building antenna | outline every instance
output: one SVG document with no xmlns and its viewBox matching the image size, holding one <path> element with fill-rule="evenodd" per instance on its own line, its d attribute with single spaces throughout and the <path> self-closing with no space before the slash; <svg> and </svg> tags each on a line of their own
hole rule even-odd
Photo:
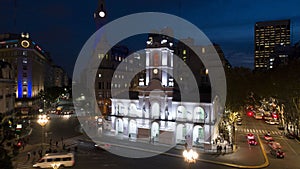
<svg viewBox="0 0 300 169">
<path fill-rule="evenodd" d="M 15 32 L 17 27 L 16 24 L 16 19 L 17 15 L 16 17 L 17 9 L 17 2 L 18 1 L 14 0 L 14 13 L 13 20 L 14 24 L 13 22 L 14 26 L 13 24 L 13 29 Z"/>
</svg>

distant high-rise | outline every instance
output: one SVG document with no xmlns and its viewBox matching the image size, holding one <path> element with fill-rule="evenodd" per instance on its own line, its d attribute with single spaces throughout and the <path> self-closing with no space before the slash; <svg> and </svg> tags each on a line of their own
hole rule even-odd
<svg viewBox="0 0 300 169">
<path fill-rule="evenodd" d="M 254 69 L 257 70 L 266 70 L 274 68 L 275 64 L 274 65 L 275 60 L 286 60 L 288 56 L 287 54 L 283 54 L 277 55 L 275 54 L 276 48 L 284 47 L 290 45 L 290 20 L 275 20 L 277 21 L 273 21 L 257 22 L 255 25 L 255 30 L 254 53 L 255 51 L 254 58 Z"/>
</svg>

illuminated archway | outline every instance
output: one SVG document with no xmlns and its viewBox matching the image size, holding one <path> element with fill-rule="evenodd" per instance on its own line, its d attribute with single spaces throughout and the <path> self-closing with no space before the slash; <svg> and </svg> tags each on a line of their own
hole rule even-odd
<svg viewBox="0 0 300 169">
<path fill-rule="evenodd" d="M 129 138 L 130 139 L 136 139 L 137 135 L 137 124 L 136 120 L 130 120 L 129 123 L 129 136 L 128 134 Z"/>
<path fill-rule="evenodd" d="M 180 119 L 186 119 L 187 117 L 187 112 L 185 107 L 183 106 L 178 106 L 176 115 L 177 117 L 175 118 Z"/>
<path fill-rule="evenodd" d="M 194 116 L 193 121 L 196 122 L 204 122 L 205 117 L 205 113 L 203 108 L 199 106 L 200 107 L 195 107 L 194 110 Z"/>
<path fill-rule="evenodd" d="M 186 127 L 182 124 L 178 124 L 176 128 L 176 144 L 185 144 L 186 140 L 185 141 L 186 132 L 187 134 Z"/>
<path fill-rule="evenodd" d="M 124 127 L 123 120 L 120 118 L 118 118 L 116 122 L 116 134 L 121 133 L 125 132 L 124 131 Z"/>
<path fill-rule="evenodd" d="M 194 125 L 193 132 L 193 145 L 201 145 L 199 144 L 204 142 L 204 128 L 202 126 L 196 125 L 195 127 Z"/>
<path fill-rule="evenodd" d="M 151 128 L 151 139 L 154 143 L 154 141 L 158 141 L 158 140 L 159 136 L 158 138 L 159 134 L 159 124 L 157 122 L 153 122 Z"/>
<path fill-rule="evenodd" d="M 152 102 L 151 110 L 151 114 L 152 116 L 151 117 L 155 119 L 155 118 L 159 118 L 160 114 L 160 107 L 159 103 L 155 102 L 153 104 Z"/>
</svg>

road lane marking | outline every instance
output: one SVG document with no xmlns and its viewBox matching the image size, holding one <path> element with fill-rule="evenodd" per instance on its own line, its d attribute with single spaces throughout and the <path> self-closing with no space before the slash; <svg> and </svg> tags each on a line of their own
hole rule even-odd
<svg viewBox="0 0 300 169">
<path fill-rule="evenodd" d="M 298 156 L 298 154 L 290 145 L 286 140 L 287 139 L 283 139 L 284 141 L 293 152 Z"/>
</svg>

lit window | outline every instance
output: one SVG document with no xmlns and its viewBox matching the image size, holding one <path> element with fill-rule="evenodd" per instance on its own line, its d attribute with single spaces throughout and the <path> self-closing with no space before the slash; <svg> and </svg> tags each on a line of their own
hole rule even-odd
<svg viewBox="0 0 300 169">
<path fill-rule="evenodd" d="M 101 74 L 100 72 L 98 75 L 98 76 L 100 79 L 102 75 Z"/>
<path fill-rule="evenodd" d="M 202 53 L 205 53 L 205 49 L 206 48 L 202 47 Z"/>
<path fill-rule="evenodd" d="M 186 54 L 186 50 L 183 50 L 183 54 L 185 55 Z"/>
<path fill-rule="evenodd" d="M 98 54 L 98 58 L 101 59 L 105 58 L 104 57 L 104 54 Z"/>
</svg>

